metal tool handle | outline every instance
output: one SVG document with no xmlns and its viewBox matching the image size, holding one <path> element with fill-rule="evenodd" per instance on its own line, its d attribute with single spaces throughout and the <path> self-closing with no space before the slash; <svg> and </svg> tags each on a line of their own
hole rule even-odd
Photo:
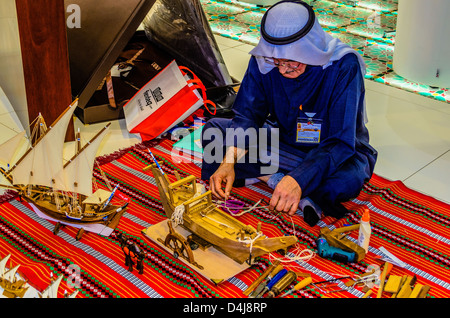
<svg viewBox="0 0 450 318">
<path fill-rule="evenodd" d="M 271 290 L 274 285 L 282 278 L 286 275 L 288 271 L 285 269 L 283 269 L 275 275 L 270 281 L 267 285 L 267 289 L 270 290 Z"/>
<path fill-rule="evenodd" d="M 270 280 L 279 272 L 283 269 L 282 265 L 278 265 L 272 272 L 270 275 L 265 278 L 264 282 L 260 283 L 256 289 L 248 296 L 251 298 L 255 298 L 259 296 L 263 290 L 265 290 L 266 287 Z"/>
<path fill-rule="evenodd" d="M 277 282 L 273 285 L 268 295 L 269 298 L 275 297 L 279 294 L 285 289 L 293 282 L 297 279 L 297 274 L 291 271 L 290 271 L 285 275 Z"/>
<path fill-rule="evenodd" d="M 264 273 L 247 288 L 243 293 L 244 295 L 248 296 L 269 274 L 279 265 L 280 261 L 277 260 L 273 262 L 273 264 L 268 267 Z"/>
</svg>

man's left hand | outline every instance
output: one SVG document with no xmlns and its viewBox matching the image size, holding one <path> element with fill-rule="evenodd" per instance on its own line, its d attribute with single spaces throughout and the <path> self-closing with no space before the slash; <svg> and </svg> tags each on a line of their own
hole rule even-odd
<svg viewBox="0 0 450 318">
<path fill-rule="evenodd" d="M 284 212 L 290 215 L 294 215 L 298 209 L 298 206 L 301 198 L 302 192 L 301 188 L 295 179 L 290 176 L 284 176 L 278 184 L 275 189 L 271 198 L 269 206 L 270 211 Z"/>
</svg>

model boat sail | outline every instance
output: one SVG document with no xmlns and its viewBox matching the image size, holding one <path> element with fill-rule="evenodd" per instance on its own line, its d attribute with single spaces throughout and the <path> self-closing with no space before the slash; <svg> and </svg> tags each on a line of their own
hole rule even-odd
<svg viewBox="0 0 450 318">
<path fill-rule="evenodd" d="M 81 224 L 107 222 L 109 217 L 123 210 L 127 206 L 110 205 L 113 192 L 101 189 L 93 191 L 93 170 L 97 151 L 101 141 L 108 131 L 109 124 L 99 131 L 91 140 L 81 147 L 80 141 L 76 142 L 78 146 L 73 157 L 65 163 L 63 156 L 63 150 L 67 128 L 77 105 L 77 99 L 68 107 L 50 127 L 47 127 L 41 117 L 36 124 L 35 134 L 32 134 L 30 147 L 8 171 L 1 169 L 6 178 L 25 200 L 36 205 L 41 212 L 58 221 Z M 12 142 L 6 142 L 9 148 Z"/>
<path fill-rule="evenodd" d="M 177 181 L 171 183 L 166 175 L 158 168 L 160 164 L 156 163 L 146 167 L 144 171 L 151 169 L 156 181 L 165 212 L 172 224 L 179 225 L 208 243 L 238 263 L 242 264 L 246 261 L 251 264 L 252 258 L 280 250 L 285 251 L 297 242 L 297 238 L 293 236 L 286 236 L 270 238 L 263 234 L 260 228 L 256 229 L 249 225 L 245 225 L 234 217 L 223 211 L 213 203 L 211 191 L 203 191 L 200 184 L 196 183 L 196 177 L 191 175 L 182 179 L 177 176 Z M 178 237 L 171 232 L 166 239 L 167 244 Z M 185 242 L 181 242 L 185 247 L 181 252 L 187 249 L 188 259 L 190 252 Z M 173 244 L 175 248 L 179 242 Z"/>
<path fill-rule="evenodd" d="M 11 253 L 4 258 L 0 260 L 0 286 L 4 289 L 3 293 L 6 297 L 10 298 L 23 297 L 29 287 L 26 281 L 19 277 L 17 277 L 17 272 L 19 265 L 9 269 L 6 268 L 7 263 L 11 255 Z"/>
<path fill-rule="evenodd" d="M 39 296 L 41 298 L 58 298 L 58 290 L 60 286 L 60 284 L 63 278 L 63 275 L 60 275 L 59 277 L 55 279 L 51 278 L 51 282 L 47 287 Z M 65 291 L 64 298 L 75 298 L 79 291 L 75 291 L 71 294 L 69 294 Z"/>
<path fill-rule="evenodd" d="M 57 294 L 58 292 L 59 286 L 63 278 L 63 275 L 60 275 L 56 280 L 52 280 L 52 281 L 46 289 L 41 293 L 40 297 L 43 298 L 57 298 Z"/>
</svg>

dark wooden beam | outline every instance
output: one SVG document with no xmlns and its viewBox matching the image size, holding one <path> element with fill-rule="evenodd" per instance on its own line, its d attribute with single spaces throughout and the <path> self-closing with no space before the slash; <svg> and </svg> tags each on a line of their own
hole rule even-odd
<svg viewBox="0 0 450 318">
<path fill-rule="evenodd" d="M 64 0 L 16 0 L 16 4 L 22 56 L 29 117 L 31 122 L 40 112 L 44 117 L 48 126 L 57 118 L 72 101 L 66 27 L 65 9 Z M 70 122 L 65 141 L 74 141 L 74 135 L 73 122 Z"/>
</svg>

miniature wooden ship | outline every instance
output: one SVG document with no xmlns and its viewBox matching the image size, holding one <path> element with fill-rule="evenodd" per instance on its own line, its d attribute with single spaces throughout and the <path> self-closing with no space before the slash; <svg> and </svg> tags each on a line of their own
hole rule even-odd
<svg viewBox="0 0 450 318">
<path fill-rule="evenodd" d="M 14 267 L 7 270 L 6 266 L 11 254 L 9 254 L 4 258 L 0 260 L 0 285 L 3 289 L 3 296 L 10 298 L 22 298 L 28 289 L 29 287 L 26 281 L 20 277 L 17 277 L 17 271 L 20 265 Z"/>
<path fill-rule="evenodd" d="M 39 294 L 39 298 L 57 298 L 59 286 L 63 278 L 63 274 L 58 277 L 59 278 L 53 279 L 53 275 L 51 278 L 51 283 Z M 79 291 L 75 291 L 71 294 L 65 293 L 64 298 L 75 298 Z"/>
<path fill-rule="evenodd" d="M 144 172 L 151 169 L 156 181 L 165 212 L 169 220 L 169 233 L 162 241 L 174 251 L 174 255 L 183 257 L 196 266 L 200 266 L 192 257 L 191 247 L 193 242 L 204 246 L 204 242 L 213 246 L 227 256 L 240 264 L 246 262 L 250 264 L 253 258 L 276 251 L 286 252 L 287 248 L 295 244 L 298 239 L 294 236 L 286 236 L 269 238 L 262 233 L 259 224 L 257 229 L 249 225 L 245 225 L 234 217 L 221 210 L 212 200 L 211 191 L 205 191 L 203 185 L 196 183 L 196 178 L 192 175 L 181 179 L 179 175 L 175 173 L 177 181 L 171 183 L 165 173 L 157 167 L 158 162 L 144 168 Z M 175 231 L 173 225 L 182 227 L 194 235 L 185 239 Z"/>
<path fill-rule="evenodd" d="M 22 198 L 33 204 L 43 213 L 54 220 L 77 225 L 98 223 L 107 224 L 111 223 L 113 218 L 117 220 L 123 214 L 126 204 L 121 206 L 110 204 L 114 191 L 99 189 L 93 190 L 93 170 L 96 153 L 101 141 L 107 132 L 109 125 L 107 125 L 82 147 L 78 134 L 74 157 L 64 163 L 63 150 L 66 132 L 68 126 L 78 102 L 74 101 L 59 117 L 51 126 L 47 127 L 41 115 L 36 119 L 30 138 L 30 146 L 27 150 L 8 171 L 0 167 L 0 171 L 13 186 L 6 186 L 17 190 Z M 19 145 L 20 139 L 13 137 L 2 145 L 8 146 L 9 152 L 14 151 L 12 143 Z M 59 229 L 60 222 L 55 227 L 55 235 Z M 82 235 L 83 229 L 81 227 L 77 239 Z"/>
</svg>

